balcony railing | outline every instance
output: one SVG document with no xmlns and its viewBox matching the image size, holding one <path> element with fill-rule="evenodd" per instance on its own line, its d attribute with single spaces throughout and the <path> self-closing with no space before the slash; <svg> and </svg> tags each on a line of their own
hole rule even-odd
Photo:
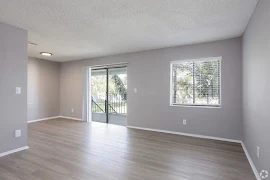
<svg viewBox="0 0 270 180">
<path fill-rule="evenodd" d="M 121 100 L 123 99 L 118 97 L 120 96 L 114 95 L 110 95 L 109 98 L 110 96 L 108 103 L 108 110 L 110 114 L 119 114 L 126 115 L 127 113 L 127 101 L 125 100 Z M 104 113 L 106 112 L 105 103 L 106 105 L 106 100 L 102 100 L 98 99 L 99 100 L 93 100 L 92 98 L 92 112 L 95 113 Z"/>
</svg>

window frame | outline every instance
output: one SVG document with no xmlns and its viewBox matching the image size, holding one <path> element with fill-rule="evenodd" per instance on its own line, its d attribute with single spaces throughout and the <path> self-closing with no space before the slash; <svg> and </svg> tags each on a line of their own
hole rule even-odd
<svg viewBox="0 0 270 180">
<path fill-rule="evenodd" d="M 195 59 L 191 59 L 181 60 L 171 61 L 170 64 L 170 106 L 179 107 L 194 107 L 211 108 L 221 108 L 222 103 L 221 99 L 222 101 L 221 95 L 222 97 L 222 90 L 221 92 L 222 86 L 221 87 L 222 81 L 222 73 L 221 69 L 222 65 L 222 56 L 217 57 L 201 58 Z M 172 88 L 173 82 L 173 65 L 178 64 L 180 64 L 186 62 L 192 62 L 205 61 L 209 61 L 211 60 L 216 60 L 220 61 L 219 74 L 219 83 L 220 81 L 219 88 L 220 86 L 219 93 L 219 104 L 189 104 L 185 103 L 183 104 L 173 103 L 172 96 L 173 98 L 173 86 Z"/>
</svg>

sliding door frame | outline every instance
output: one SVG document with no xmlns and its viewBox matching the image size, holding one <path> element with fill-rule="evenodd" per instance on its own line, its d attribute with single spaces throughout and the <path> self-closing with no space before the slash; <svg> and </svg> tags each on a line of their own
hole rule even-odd
<svg viewBox="0 0 270 180">
<path fill-rule="evenodd" d="M 109 105 L 108 101 L 109 97 L 109 70 L 110 69 L 106 68 L 106 98 L 105 102 L 106 112 L 105 110 L 106 116 L 106 122 L 108 125 L 109 121 L 109 108 L 108 103 Z"/>
<path fill-rule="evenodd" d="M 121 64 L 117 65 L 115 63 L 115 66 L 111 65 L 108 67 L 102 67 L 102 66 L 100 67 L 96 66 L 98 67 L 92 66 L 94 67 L 89 67 L 91 72 L 95 70 L 106 70 L 106 93 L 105 108 L 106 118 L 106 122 L 108 125 L 109 121 L 109 104 L 108 106 L 109 102 L 109 69 L 126 68 L 127 70 L 127 64 L 123 65 L 124 64 L 120 65 Z M 89 107 L 89 103 L 93 103 L 91 102 L 93 101 L 88 102 L 88 107 L 91 108 L 91 109 L 88 109 L 88 112 L 89 110 L 92 117 L 92 112 L 91 104 Z M 89 94 L 88 92 L 88 96 L 92 97 L 92 93 L 91 90 Z M 90 76 L 88 79 L 92 79 L 91 78 L 91 73 L 89 73 L 89 77 Z M 92 87 L 89 89 L 92 90 Z"/>
</svg>

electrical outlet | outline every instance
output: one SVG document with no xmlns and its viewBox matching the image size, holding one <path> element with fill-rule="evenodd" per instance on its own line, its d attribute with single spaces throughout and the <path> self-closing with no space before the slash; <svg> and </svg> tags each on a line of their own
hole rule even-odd
<svg viewBox="0 0 270 180">
<path fill-rule="evenodd" d="M 17 95 L 21 94 L 21 87 L 16 87 L 16 93 Z"/>
<path fill-rule="evenodd" d="M 260 149 L 258 145 L 257 147 L 257 156 L 259 159 L 260 155 Z"/>
<path fill-rule="evenodd" d="M 73 107 L 71 110 L 72 114 L 74 111 Z"/>
<path fill-rule="evenodd" d="M 187 120 L 185 119 L 183 119 L 183 125 L 186 125 L 187 124 Z"/>
<path fill-rule="evenodd" d="M 16 138 L 21 137 L 21 130 L 19 129 L 20 130 L 15 130 L 15 136 Z"/>
</svg>

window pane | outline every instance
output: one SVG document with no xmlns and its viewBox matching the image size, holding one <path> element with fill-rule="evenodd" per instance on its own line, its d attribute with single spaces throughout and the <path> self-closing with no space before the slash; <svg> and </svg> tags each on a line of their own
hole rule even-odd
<svg viewBox="0 0 270 180">
<path fill-rule="evenodd" d="M 174 64 L 173 67 L 173 102 L 176 104 L 192 104 L 193 102 L 193 63 L 187 62 L 179 64 Z"/>
<path fill-rule="evenodd" d="M 198 105 L 220 105 L 220 60 L 218 59 L 214 58 L 209 60 L 197 60 L 193 61 L 183 62 L 172 64 L 172 72 L 171 76 L 172 80 L 172 103 L 175 104 Z"/>
<path fill-rule="evenodd" d="M 201 62 L 197 62 L 196 61 L 194 70 L 195 78 L 195 85 L 196 91 L 195 104 L 199 104 L 206 105 L 204 104 L 214 105 L 218 105 L 219 103 L 219 61 L 214 60 L 212 61 Z"/>
</svg>

